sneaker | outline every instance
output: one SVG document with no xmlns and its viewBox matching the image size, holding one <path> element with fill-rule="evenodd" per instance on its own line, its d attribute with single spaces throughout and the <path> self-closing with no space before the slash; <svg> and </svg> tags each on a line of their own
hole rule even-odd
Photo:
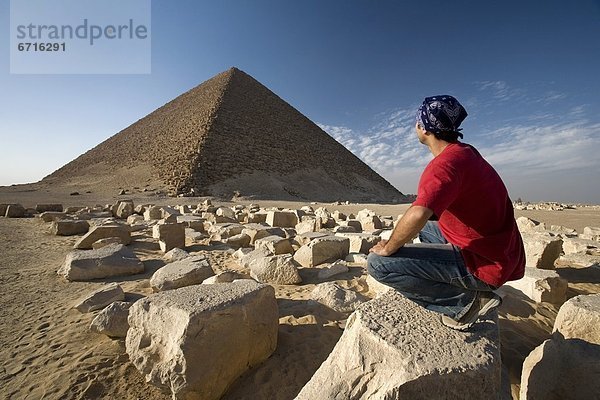
<svg viewBox="0 0 600 400">
<path fill-rule="evenodd" d="M 499 306 L 502 302 L 502 298 L 493 292 L 482 291 L 478 291 L 475 299 L 470 309 L 458 320 L 456 320 L 443 314 L 441 320 L 444 325 L 457 330 L 467 330 L 475 323 L 480 316 L 483 316 L 493 309 Z"/>
</svg>

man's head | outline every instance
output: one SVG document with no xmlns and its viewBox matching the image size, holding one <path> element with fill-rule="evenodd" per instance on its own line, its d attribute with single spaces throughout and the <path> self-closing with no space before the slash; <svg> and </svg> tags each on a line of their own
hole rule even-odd
<svg viewBox="0 0 600 400">
<path fill-rule="evenodd" d="M 460 126 L 462 122 L 468 115 L 463 106 L 459 103 L 457 99 L 449 95 L 440 95 L 425 98 L 416 115 L 416 130 L 420 141 L 424 143 L 428 133 L 434 135 L 438 140 L 442 140 L 448 142 L 453 142 L 463 137 Z"/>
</svg>

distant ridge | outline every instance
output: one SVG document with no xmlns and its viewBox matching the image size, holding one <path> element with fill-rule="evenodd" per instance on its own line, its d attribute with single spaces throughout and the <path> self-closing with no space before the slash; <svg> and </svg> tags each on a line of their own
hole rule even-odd
<svg viewBox="0 0 600 400">
<path fill-rule="evenodd" d="M 406 199 L 403 194 L 310 120 L 249 75 L 236 68 L 230 68 L 174 99 L 46 177 L 42 181 L 58 184 L 91 175 L 123 174 L 128 184 L 142 186 L 150 180 L 160 181 L 175 194 L 230 196 L 236 193 L 268 199 L 301 199 L 319 201 L 400 202 Z"/>
</svg>

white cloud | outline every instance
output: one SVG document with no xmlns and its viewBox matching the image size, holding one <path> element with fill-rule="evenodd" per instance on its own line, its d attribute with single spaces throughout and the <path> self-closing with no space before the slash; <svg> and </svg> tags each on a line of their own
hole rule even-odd
<svg viewBox="0 0 600 400">
<path fill-rule="evenodd" d="M 520 97 L 522 97 L 524 93 L 523 90 L 511 87 L 504 81 L 499 80 L 497 81 L 479 81 L 474 83 L 477 85 L 480 91 L 492 91 L 492 97 L 497 100 L 504 101 L 511 100 Z"/>
</svg>

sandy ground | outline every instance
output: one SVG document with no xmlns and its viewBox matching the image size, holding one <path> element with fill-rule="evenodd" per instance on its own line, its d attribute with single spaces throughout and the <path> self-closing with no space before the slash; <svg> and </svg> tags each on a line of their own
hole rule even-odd
<svg viewBox="0 0 600 400">
<path fill-rule="evenodd" d="M 0 333 L 0 396 L 9 399 L 69 399 L 82 398 L 167 399 L 171 397 L 146 383 L 137 370 L 129 364 L 123 342 L 89 332 L 89 324 L 96 313 L 82 314 L 71 307 L 78 298 L 101 285 L 103 281 L 84 283 L 68 282 L 59 278 L 55 273 L 78 237 L 57 237 L 48 232 L 48 225 L 35 218 L 23 219 L 0 218 Z M 304 284 L 297 286 L 276 286 L 280 317 L 280 324 L 277 350 L 266 362 L 243 375 L 231 388 L 224 399 L 292 399 L 325 359 L 341 335 L 347 315 L 310 303 L 308 297 L 317 280 L 311 270 L 301 270 Z M 511 382 L 513 394 L 518 392 L 522 362 L 529 352 L 549 336 L 558 308 L 549 304 L 536 304 L 515 291 L 505 290 L 505 300 L 500 309 L 500 326 L 503 362 Z M 147 233 L 135 233 L 132 247 L 145 264 L 146 274 L 112 280 L 122 284 L 128 300 L 134 300 L 151 293 L 147 279 L 164 264 L 158 246 Z M 12 188 L 0 191 L 0 202 L 20 202 L 26 206 L 55 201 L 68 205 L 87 205 L 111 203 L 118 197 L 108 193 L 103 197 L 71 196 L 35 190 L 24 192 Z M 583 210 L 557 211 L 519 211 L 516 215 L 525 215 L 548 224 L 558 224 L 580 230 L 585 226 L 600 226 L 600 211 Z M 562 266 L 557 271 L 569 280 L 569 297 L 579 294 L 600 292 L 600 269 Z M 212 246 L 207 242 L 192 246 L 187 250 L 209 254 L 213 269 L 238 268 L 231 256 L 221 247 Z M 348 273 L 333 277 L 342 285 L 369 296 L 364 270 L 353 266 Z M 373 205 L 359 204 L 335 206 L 328 204 L 327 209 L 354 212 L 367 207 L 383 215 L 399 215 L 408 205 Z M 141 194 L 133 196 L 138 203 L 179 204 L 197 204 L 199 199 L 161 199 Z M 307 203 L 252 201 L 263 206 L 299 207 Z"/>
</svg>

